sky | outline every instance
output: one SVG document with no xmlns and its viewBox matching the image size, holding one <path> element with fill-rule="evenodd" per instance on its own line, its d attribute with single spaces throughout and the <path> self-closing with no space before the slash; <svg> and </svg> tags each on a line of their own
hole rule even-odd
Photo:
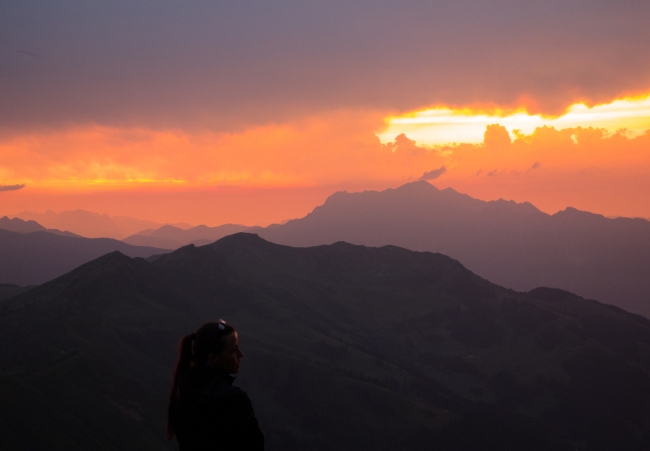
<svg viewBox="0 0 650 451">
<path fill-rule="evenodd" d="M 217 225 L 227 222 L 263 225 L 305 215 L 334 192 L 389 188 L 420 179 L 486 200 L 502 198 L 530 202 L 549 214 L 570 206 L 610 216 L 650 216 L 650 20 L 650 3 L 645 0 L 480 0 L 236 1 L 6 1 L 0 8 L 0 215 L 31 211 L 82 209 L 163 222 Z"/>
</svg>

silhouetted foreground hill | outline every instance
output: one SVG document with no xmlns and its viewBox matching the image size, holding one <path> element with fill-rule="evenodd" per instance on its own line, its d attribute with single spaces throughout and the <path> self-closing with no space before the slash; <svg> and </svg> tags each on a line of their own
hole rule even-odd
<svg viewBox="0 0 650 451">
<path fill-rule="evenodd" d="M 250 393 L 270 450 L 643 450 L 650 446 L 650 320 L 558 290 L 538 289 L 522 294 L 497 286 L 472 274 L 456 261 L 439 254 L 413 252 L 392 246 L 369 248 L 342 243 L 310 248 L 292 248 L 269 243 L 252 234 L 236 234 L 204 247 L 188 246 L 149 261 L 112 252 L 59 278 L 0 303 L 0 449 L 171 449 L 163 438 L 166 401 L 177 340 L 205 321 L 222 317 L 238 326 L 245 356 L 238 382 Z"/>
<path fill-rule="evenodd" d="M 19 233 L 0 229 L 0 283 L 8 283 L 20 285 L 32 285 L 39 284 L 64 274 L 80 265 L 112 251 L 119 251 L 132 257 L 146 257 L 168 251 L 164 249 L 133 246 L 114 239 L 104 238 L 93 239 L 76 236 L 59 235 L 44 231 L 25 233 Z"/>
<path fill-rule="evenodd" d="M 134 245 L 158 247 L 168 249 L 176 249 L 188 244 L 194 244 L 198 246 L 208 244 L 229 235 L 247 230 L 249 227 L 241 225 L 231 224 L 226 224 L 216 227 L 210 227 L 203 225 L 196 226 L 188 229 L 184 229 L 170 225 L 165 225 L 157 229 L 146 229 L 128 237 L 123 240 L 126 243 Z"/>
<path fill-rule="evenodd" d="M 290 221 L 284 225 L 250 230 L 273 242 L 294 246 L 311 246 L 341 241 L 372 246 L 395 245 L 414 250 L 423 250 L 442 253 L 458 260 L 472 271 L 498 284 L 519 290 L 526 291 L 538 286 L 556 287 L 650 316 L 650 222 L 643 219 L 608 218 L 570 208 L 552 215 L 541 212 L 528 202 L 520 204 L 502 200 L 487 202 L 475 199 L 450 189 L 440 190 L 426 182 L 414 182 L 395 189 L 354 193 L 339 192 L 329 197 L 326 202 L 304 218 Z"/>
<path fill-rule="evenodd" d="M 10 298 L 17 295 L 34 288 L 34 286 L 19 286 L 14 284 L 10 284 L 0 283 L 0 301 Z"/>
</svg>

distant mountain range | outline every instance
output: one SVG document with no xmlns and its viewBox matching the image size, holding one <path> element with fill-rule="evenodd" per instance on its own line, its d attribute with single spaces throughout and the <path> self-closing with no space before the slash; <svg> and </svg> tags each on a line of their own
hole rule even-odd
<svg viewBox="0 0 650 451">
<path fill-rule="evenodd" d="M 264 228 L 230 224 L 214 227 L 200 226 L 186 229 L 169 225 L 142 230 L 123 240 L 127 244 L 165 249 L 175 249 L 188 244 L 205 245 L 227 235 L 243 231 L 253 232 L 272 242 L 296 246 L 311 246 L 341 241 L 372 246 L 397 245 L 411 250 L 439 252 L 457 259 L 472 271 L 498 284 L 523 291 L 540 286 L 556 287 L 621 307 L 650 317 L 650 222 L 644 219 L 610 218 L 569 208 L 552 215 L 541 212 L 531 204 L 501 200 L 487 202 L 475 199 L 450 189 L 439 190 L 427 182 L 422 181 L 379 192 L 336 193 L 305 217 Z M 88 212 L 69 212 L 79 219 L 87 217 Z M 62 275 L 60 267 L 50 274 Z"/>
<path fill-rule="evenodd" d="M 47 229 L 35 221 L 31 220 L 26 221 L 19 218 L 9 218 L 6 216 L 0 218 L 0 229 L 19 233 L 42 232 L 47 232 L 59 235 L 76 237 L 77 235 L 73 233 L 56 229 Z"/>
<path fill-rule="evenodd" d="M 458 260 L 469 269 L 497 284 L 524 291 L 540 286 L 556 287 L 650 316 L 650 222 L 643 219 L 609 218 L 570 208 L 551 215 L 542 212 L 529 203 L 518 203 L 502 200 L 488 202 L 475 199 L 450 189 L 439 190 L 427 182 L 422 181 L 379 192 L 371 191 L 355 193 L 337 192 L 304 218 L 292 220 L 283 225 L 266 228 L 252 228 L 248 230 L 272 242 L 294 246 L 311 246 L 342 241 L 370 246 L 397 245 L 411 250 L 439 252 Z"/>
<path fill-rule="evenodd" d="M 112 251 L 119 251 L 132 257 L 147 257 L 169 251 L 164 249 L 134 246 L 109 238 L 86 238 L 47 231 L 37 231 L 25 233 L 21 233 L 0 229 L 0 283 L 22 285 L 33 285 L 40 284 L 62 275 L 80 265 Z M 29 227 L 34 227 L 33 224 L 25 224 Z"/>
<path fill-rule="evenodd" d="M 393 246 L 373 248 L 342 243 L 308 248 L 293 248 L 270 243 L 252 234 L 235 234 L 203 247 L 186 246 L 172 253 L 144 260 L 112 252 L 46 284 L 0 302 L 0 449 L 47 450 L 90 449 L 175 449 L 163 439 L 166 402 L 178 339 L 202 323 L 222 317 L 238 326 L 244 359 L 237 381 L 251 396 L 270 451 L 341 450 L 615 450 L 647 450 L 650 443 L 650 320 L 552 288 L 520 293 L 486 282 L 446 255 L 410 251 Z"/>
<path fill-rule="evenodd" d="M 450 189 L 439 190 L 427 182 L 421 181 L 379 192 L 336 193 L 305 217 L 266 227 L 248 227 L 230 224 L 218 227 L 200 226 L 185 230 L 170 226 L 142 231 L 123 240 L 129 244 L 173 248 L 189 244 L 204 245 L 229 234 L 244 231 L 255 233 L 272 242 L 294 246 L 311 246 L 341 241 L 372 246 L 397 245 L 411 250 L 439 252 L 459 260 L 471 270 L 498 284 L 524 291 L 540 286 L 556 287 L 616 305 L 650 317 L 650 222 L 644 219 L 610 218 L 569 208 L 552 215 L 541 212 L 531 204 L 501 200 L 488 202 L 475 199 Z"/>
<path fill-rule="evenodd" d="M 215 227 L 210 227 L 203 225 L 186 229 L 168 225 L 163 226 L 157 229 L 147 229 L 130 236 L 123 240 L 126 243 L 139 246 L 150 246 L 171 249 L 176 249 L 188 244 L 194 244 L 198 246 L 208 244 L 218 240 L 225 236 L 244 231 L 251 227 L 240 225 L 230 224 L 226 224 Z"/>
<path fill-rule="evenodd" d="M 164 224 L 123 216 L 110 216 L 106 214 L 99 214 L 83 210 L 65 211 L 57 213 L 49 210 L 44 213 L 25 211 L 18 213 L 16 217 L 26 220 L 32 220 L 47 228 L 66 230 L 85 237 L 94 238 L 106 237 L 117 239 L 122 239 L 144 229 L 151 228 L 158 228 Z M 192 226 L 179 222 L 178 227 L 187 228 Z"/>
</svg>

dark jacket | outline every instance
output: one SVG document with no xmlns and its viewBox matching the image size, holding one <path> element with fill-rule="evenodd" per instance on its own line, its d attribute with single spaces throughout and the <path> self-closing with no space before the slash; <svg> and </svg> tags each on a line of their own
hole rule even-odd
<svg viewBox="0 0 650 451">
<path fill-rule="evenodd" d="M 187 383 L 181 387 L 179 405 L 179 422 L 176 433 L 180 451 L 260 451 L 264 449 L 264 438 L 254 414 L 251 402 L 246 393 L 233 385 L 234 377 L 213 368 L 202 367 L 191 370 Z"/>
</svg>

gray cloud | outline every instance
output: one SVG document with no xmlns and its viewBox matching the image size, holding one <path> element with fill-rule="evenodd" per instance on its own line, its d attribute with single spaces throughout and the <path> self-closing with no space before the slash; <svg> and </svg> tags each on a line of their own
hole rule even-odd
<svg viewBox="0 0 650 451">
<path fill-rule="evenodd" d="M 418 180 L 422 181 L 433 180 L 439 177 L 447 171 L 446 167 L 442 165 L 442 167 L 425 172 Z"/>
<path fill-rule="evenodd" d="M 353 2 L 338 0 L 265 2 L 261 1 L 137 0 L 126 2 L 81 2 L 73 0 L 40 3 L 38 8 L 23 0 L 6 0 L 0 4 L 0 24 L 5 49 L 0 54 L 0 91 L 4 95 L 0 118 L 2 129 L 80 123 L 98 123 L 111 125 L 188 126 L 227 128 L 287 119 L 296 115 L 344 108 L 383 109 L 400 112 L 437 104 L 460 105 L 479 103 L 511 104 L 523 97 L 531 99 L 545 111 L 560 112 L 575 99 L 602 103 L 625 93 L 646 91 L 650 72 L 650 1 L 590 0 L 468 0 L 461 2 L 449 0 L 360 0 Z"/>
<path fill-rule="evenodd" d="M 530 170 L 534 170 L 540 167 L 541 165 L 541 163 L 540 162 L 536 162 L 528 169 Z"/>
<path fill-rule="evenodd" d="M 19 190 L 25 187 L 27 185 L 23 184 L 17 184 L 15 185 L 0 185 L 0 192 L 5 191 L 12 191 Z"/>
<path fill-rule="evenodd" d="M 40 58 L 44 58 L 44 56 L 42 55 L 31 52 L 24 50 L 19 49 L 15 51 L 18 53 L 32 57 Z"/>
</svg>

